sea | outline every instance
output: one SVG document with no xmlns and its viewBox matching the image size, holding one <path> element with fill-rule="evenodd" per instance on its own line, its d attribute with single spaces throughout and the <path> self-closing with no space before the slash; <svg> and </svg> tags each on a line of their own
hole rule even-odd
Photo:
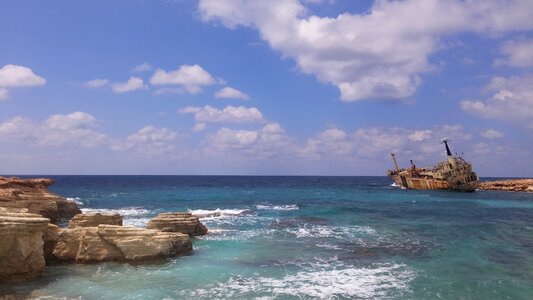
<svg viewBox="0 0 533 300">
<path fill-rule="evenodd" d="M 187 211 L 199 216 L 211 233 L 193 239 L 193 254 L 148 264 L 110 263 L 47 266 L 41 278 L 26 283 L 0 285 L 0 294 L 43 299 L 382 299 L 533 299 L 533 195 L 525 193 L 482 191 L 470 193 L 406 190 L 395 187 L 388 177 L 238 176 L 45 176 L 57 180 L 51 191 L 78 202 L 84 212 L 118 213 L 123 216 L 125 225 L 145 226 L 150 219 L 162 212 Z"/>
</svg>

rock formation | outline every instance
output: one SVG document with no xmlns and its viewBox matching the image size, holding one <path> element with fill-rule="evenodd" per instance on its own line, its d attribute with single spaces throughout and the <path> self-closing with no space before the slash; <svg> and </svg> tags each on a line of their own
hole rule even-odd
<svg viewBox="0 0 533 300">
<path fill-rule="evenodd" d="M 50 220 L 34 213 L 28 213 L 28 209 L 12 208 L 0 208 L 0 282 L 5 281 L 17 281 L 29 279 L 40 276 L 45 266 L 45 260 L 43 254 L 43 234 L 46 230 Z"/>
<path fill-rule="evenodd" d="M 54 181 L 50 179 L 39 178 L 37 179 L 22 179 L 14 177 L 10 178 L 0 177 L 0 207 L 4 207 L 27 208 L 29 213 L 35 213 L 50 219 L 52 223 L 56 223 L 63 221 L 68 220 L 77 214 L 81 213 L 81 211 L 75 202 L 64 198 L 48 191 L 48 186 L 52 185 Z"/>
<path fill-rule="evenodd" d="M 96 227 L 80 227 L 69 229 L 60 229 L 57 240 L 53 252 L 54 259 L 61 261 L 74 261 L 78 263 L 86 263 L 108 261 L 144 261 L 153 259 L 171 257 L 188 254 L 192 251 L 192 244 L 188 235 L 179 233 L 168 232 L 132 227 L 125 227 L 113 225 L 100 225 Z"/>
<path fill-rule="evenodd" d="M 83 214 L 79 214 L 73 217 L 68 224 L 68 228 L 72 229 L 78 227 L 95 227 L 102 224 L 123 226 L 123 218 L 118 214 L 106 214 L 96 213 L 92 214 L 84 213 Z"/>
<path fill-rule="evenodd" d="M 175 212 L 173 213 L 161 213 L 156 217 L 150 220 L 147 226 L 148 229 L 157 229 L 166 232 L 178 232 L 187 234 L 192 237 L 192 236 L 205 235 L 208 231 L 206 227 L 200 222 L 198 217 L 191 214 L 192 213 Z"/>
<path fill-rule="evenodd" d="M 527 192 L 533 192 L 533 179 L 510 179 L 508 180 L 488 181 L 484 181 L 480 182 L 479 187 L 480 190 L 493 190 L 504 191 Z"/>
</svg>

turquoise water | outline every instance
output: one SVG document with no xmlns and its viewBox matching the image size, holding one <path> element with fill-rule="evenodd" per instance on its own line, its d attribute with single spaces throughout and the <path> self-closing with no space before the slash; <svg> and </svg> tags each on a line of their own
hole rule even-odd
<svg viewBox="0 0 533 300">
<path fill-rule="evenodd" d="M 164 211 L 187 211 L 206 216 L 201 221 L 212 231 L 209 235 L 194 239 L 194 254 L 157 264 L 141 265 L 110 263 L 87 265 L 69 265 L 49 266 L 41 279 L 19 285 L 0 285 L 0 292 L 49 299 L 59 298 L 104 299 L 204 299 L 220 298 L 303 299 L 311 298 L 356 299 L 533 299 L 533 198 L 532 194 L 493 192 L 459 193 L 440 191 L 413 191 L 394 188 L 387 177 L 232 177 L 200 176 L 57 176 L 53 191 L 78 201 L 86 212 L 119 212 L 124 216 L 126 225 L 144 226 L 150 218 Z"/>
</svg>

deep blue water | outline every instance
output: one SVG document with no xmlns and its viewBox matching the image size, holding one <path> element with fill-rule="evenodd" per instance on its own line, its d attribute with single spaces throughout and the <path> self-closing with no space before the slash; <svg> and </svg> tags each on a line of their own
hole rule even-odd
<svg viewBox="0 0 533 300">
<path fill-rule="evenodd" d="M 201 218 L 212 234 L 193 240 L 194 251 L 192 255 L 168 260 L 164 264 L 138 265 L 111 263 L 89 265 L 65 265 L 48 267 L 41 279 L 27 283 L 0 287 L 0 293 L 29 294 L 33 297 L 100 299 L 187 299 L 234 298 L 291 299 L 295 298 L 384 299 L 533 299 L 533 195 L 524 193 L 486 192 L 465 193 L 403 190 L 390 186 L 391 182 L 387 177 L 270 177 L 228 176 L 47 176 L 57 180 L 51 191 L 78 201 L 86 212 L 105 211 L 119 212 L 124 216 L 126 225 L 144 226 L 149 219 L 164 211 L 188 211 L 202 215 L 218 212 L 219 216 Z"/>
</svg>

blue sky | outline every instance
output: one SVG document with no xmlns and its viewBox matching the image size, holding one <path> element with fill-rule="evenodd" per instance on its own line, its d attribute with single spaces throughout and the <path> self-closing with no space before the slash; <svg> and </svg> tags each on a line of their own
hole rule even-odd
<svg viewBox="0 0 533 300">
<path fill-rule="evenodd" d="M 0 11 L 0 174 L 164 174 L 383 175 L 391 165 L 389 152 L 397 152 L 400 163 L 405 166 L 411 158 L 420 165 L 430 165 L 445 157 L 440 138 L 451 137 L 453 150 L 464 153 L 481 176 L 532 176 L 533 118 L 533 3 L 529 1 L 485 1 L 425 0 L 389 1 L 296 1 L 201 0 L 197 1 L 1 1 Z"/>
</svg>

